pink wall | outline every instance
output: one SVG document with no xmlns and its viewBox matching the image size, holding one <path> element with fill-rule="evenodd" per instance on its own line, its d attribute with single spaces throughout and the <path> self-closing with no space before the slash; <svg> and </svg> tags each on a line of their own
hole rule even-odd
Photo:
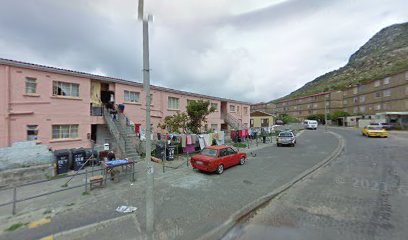
<svg viewBox="0 0 408 240">
<path fill-rule="evenodd" d="M 26 130 L 26 125 L 38 125 L 38 142 L 48 145 L 54 149 L 67 148 L 81 146 L 86 147 L 90 146 L 87 136 L 90 131 L 90 80 L 81 78 L 20 68 L 10 67 L 10 84 L 9 88 L 12 90 L 10 96 L 10 110 L 9 121 L 10 143 L 26 140 L 27 135 Z M 52 140 L 52 124 L 79 124 L 79 135 L 78 139 L 62 140 Z M 54 80 L 79 84 L 79 98 L 69 97 L 57 97 L 52 95 L 53 91 L 52 86 L 53 79 Z M 37 94 L 25 94 L 25 83 L 26 77 L 36 78 L 37 84 Z"/>
<path fill-rule="evenodd" d="M 27 137 L 27 125 L 38 125 L 38 142 L 49 146 L 54 149 L 61 149 L 83 147 L 90 147 L 88 136 L 91 132 L 91 124 L 104 123 L 103 117 L 90 116 L 91 80 L 87 78 L 48 72 L 44 71 L 0 65 L 0 116 L 0 147 L 6 147 L 17 141 L 25 141 Z M 152 89 L 153 99 L 151 109 L 151 120 L 154 132 L 158 132 L 157 125 L 167 116 L 186 111 L 187 100 L 208 99 L 179 93 L 175 93 Z M 125 113 L 135 124 L 141 124 L 145 129 L 145 95 L 142 87 L 117 83 L 111 83 L 109 87 L 115 94 L 115 104 L 125 103 L 125 108 Z M 52 125 L 59 124 L 79 124 L 79 137 L 75 139 L 62 139 L 52 140 Z M 79 84 L 79 97 L 60 97 L 53 96 L 53 81 L 59 81 Z M 209 101 L 218 105 L 217 111 L 209 115 L 207 119 L 208 129 L 213 124 L 217 124 L 218 131 L 224 121 L 221 115 L 221 101 L 209 99 Z M 233 104 L 241 110 L 231 114 L 238 119 L 249 125 L 249 105 L 227 103 L 227 109 L 229 113 L 229 105 Z M 35 78 L 37 83 L 37 94 L 26 94 L 25 89 L 26 77 Z M 126 103 L 124 97 L 124 90 L 140 92 L 139 103 Z M 168 109 L 168 97 L 175 97 L 179 99 L 179 110 Z M 244 115 L 243 106 L 248 107 L 248 114 Z"/>
</svg>

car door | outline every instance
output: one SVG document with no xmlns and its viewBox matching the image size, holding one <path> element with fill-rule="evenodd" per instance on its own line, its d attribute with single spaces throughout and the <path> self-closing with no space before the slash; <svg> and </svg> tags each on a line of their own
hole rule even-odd
<svg viewBox="0 0 408 240">
<path fill-rule="evenodd" d="M 230 166 L 236 165 L 239 164 L 240 160 L 239 155 L 238 157 L 238 152 L 237 152 L 233 149 L 232 148 L 228 148 L 227 151 L 229 156 Z"/>
<path fill-rule="evenodd" d="M 229 165 L 228 153 L 226 148 L 219 150 L 219 161 L 218 165 L 222 163 L 224 166 L 224 168 L 227 168 Z"/>
</svg>

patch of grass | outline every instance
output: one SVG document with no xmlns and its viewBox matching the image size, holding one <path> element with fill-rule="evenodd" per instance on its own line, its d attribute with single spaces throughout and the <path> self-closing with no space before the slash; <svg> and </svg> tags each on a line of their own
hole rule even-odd
<svg viewBox="0 0 408 240">
<path fill-rule="evenodd" d="M 17 223 L 16 223 L 12 225 L 8 228 L 5 230 L 10 232 L 13 231 L 14 231 L 21 227 L 26 225 L 26 224 L 19 222 Z"/>
<path fill-rule="evenodd" d="M 85 196 L 90 195 L 90 193 L 88 192 L 82 192 L 82 195 Z"/>
<path fill-rule="evenodd" d="M 246 144 L 242 143 L 235 143 L 233 146 L 237 148 L 245 148 L 248 146 Z"/>
</svg>

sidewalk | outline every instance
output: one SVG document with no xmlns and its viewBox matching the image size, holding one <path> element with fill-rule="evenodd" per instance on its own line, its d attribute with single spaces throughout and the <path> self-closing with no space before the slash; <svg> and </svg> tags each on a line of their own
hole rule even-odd
<svg viewBox="0 0 408 240">
<path fill-rule="evenodd" d="M 114 183 L 108 180 L 106 188 L 98 189 L 94 189 L 89 195 L 83 194 L 86 187 L 81 187 L 18 203 L 17 204 L 17 212 L 16 216 L 11 216 L 11 205 L 0 207 L 0 232 L 15 223 L 25 223 L 46 217 L 52 217 L 77 208 L 90 202 L 95 202 L 100 200 L 113 192 L 121 194 L 132 189 L 138 192 L 144 192 L 145 171 L 145 161 L 141 161 L 135 164 L 135 174 L 136 182 L 131 183 L 128 176 L 121 176 L 121 181 L 118 183 Z M 166 168 L 163 174 L 163 164 L 152 162 L 155 169 L 155 181 L 158 182 L 165 179 L 169 180 L 183 176 L 192 170 L 189 161 L 187 167 L 187 161 L 186 156 L 182 156 L 173 161 L 164 161 Z M 63 189 L 62 185 L 70 178 L 62 178 L 46 182 L 18 188 L 17 195 L 19 199 L 58 190 Z M 13 190 L 9 189 L 1 192 L 0 197 L 0 203 L 12 201 Z M 78 175 L 70 181 L 69 186 L 83 185 L 85 181 L 85 175 Z M 254 146 L 239 150 L 245 152 L 252 152 L 272 145 L 274 143 L 263 144 L 259 142 L 258 147 Z M 92 174 L 88 174 L 88 179 L 91 175 Z M 99 174 L 96 171 L 94 175 Z"/>
</svg>

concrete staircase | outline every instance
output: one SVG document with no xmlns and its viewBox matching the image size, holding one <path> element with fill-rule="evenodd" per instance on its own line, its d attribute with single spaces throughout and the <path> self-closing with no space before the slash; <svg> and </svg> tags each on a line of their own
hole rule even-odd
<svg viewBox="0 0 408 240">
<path fill-rule="evenodd" d="M 230 114 L 228 113 L 224 113 L 223 112 L 222 117 L 227 124 L 233 129 L 238 130 L 240 130 L 242 127 L 241 121 L 240 121 Z"/>
<path fill-rule="evenodd" d="M 119 151 L 122 158 L 127 158 L 130 160 L 137 161 L 141 158 L 138 150 L 140 142 L 137 138 L 134 129 L 131 127 L 127 118 L 123 113 L 118 113 L 118 120 L 113 121 L 108 109 L 104 108 L 104 117 L 110 131 L 114 139 Z"/>
</svg>

